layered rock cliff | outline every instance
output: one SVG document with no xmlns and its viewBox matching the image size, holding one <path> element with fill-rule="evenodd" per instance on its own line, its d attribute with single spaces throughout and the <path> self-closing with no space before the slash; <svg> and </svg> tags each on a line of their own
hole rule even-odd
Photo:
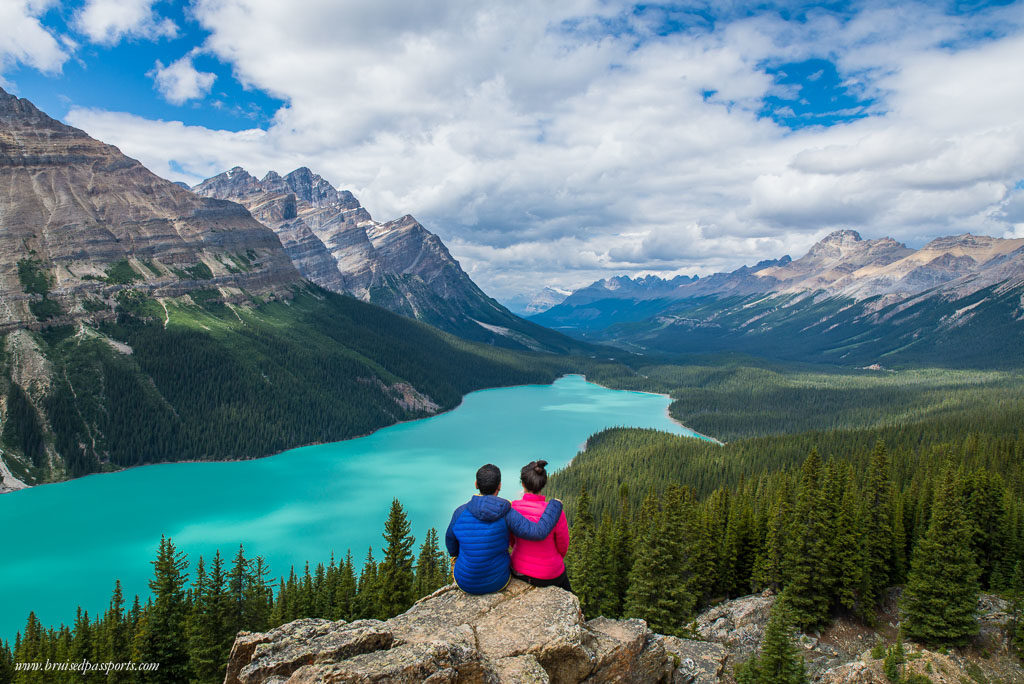
<svg viewBox="0 0 1024 684">
<path fill-rule="evenodd" d="M 439 238 L 410 215 L 386 222 L 376 222 L 351 193 L 337 189 L 304 166 L 283 176 L 273 171 L 260 180 L 238 166 L 192 188 L 200 196 L 241 202 L 258 219 L 275 232 L 301 275 L 329 290 L 348 294 L 469 339 L 515 348 L 561 351 L 573 346 L 569 340 L 517 317 L 484 293 L 464 271 Z"/>
<path fill-rule="evenodd" d="M 223 287 L 265 296 L 283 294 L 301 279 L 276 236 L 236 203 L 201 197 L 157 176 L 121 152 L 47 116 L 29 102 L 0 91 L 0 332 L 46 319 L 71 320 L 83 314 L 82 301 L 88 297 L 107 298 L 126 285 L 159 295 L 181 295 L 196 289 Z"/>
</svg>

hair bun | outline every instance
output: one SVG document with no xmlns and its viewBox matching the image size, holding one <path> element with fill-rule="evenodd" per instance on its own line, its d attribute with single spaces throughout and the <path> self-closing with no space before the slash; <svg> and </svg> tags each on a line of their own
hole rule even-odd
<svg viewBox="0 0 1024 684">
<path fill-rule="evenodd" d="M 535 461 L 535 466 L 534 468 L 536 472 L 541 473 L 543 472 L 546 465 L 547 465 L 547 461 L 543 460 Z"/>
</svg>

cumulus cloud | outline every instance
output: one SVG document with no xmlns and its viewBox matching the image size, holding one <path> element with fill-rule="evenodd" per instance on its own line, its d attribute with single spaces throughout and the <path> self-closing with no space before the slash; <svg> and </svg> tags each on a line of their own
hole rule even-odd
<svg viewBox="0 0 1024 684">
<path fill-rule="evenodd" d="M 58 72 L 69 56 L 68 51 L 55 36 L 42 25 L 40 17 L 55 3 L 51 0 L 4 0 L 0 5 L 0 84 L 4 83 L 2 76 L 5 70 L 18 63 L 25 64 L 45 72 Z"/>
<path fill-rule="evenodd" d="M 164 98 L 172 104 L 181 105 L 187 101 L 204 97 L 211 89 L 216 77 L 213 73 L 200 72 L 194 67 L 192 54 L 188 54 L 165 67 L 159 59 L 150 75 L 154 80 L 154 85 Z"/>
<path fill-rule="evenodd" d="M 159 17 L 153 9 L 156 0 L 89 0 L 75 15 L 75 27 L 95 43 L 110 45 L 116 44 L 126 37 L 154 39 L 165 37 L 176 37 L 179 28 L 169 19 Z"/>
<path fill-rule="evenodd" d="M 929 3 L 866 1 L 844 15 L 813 9 L 795 22 L 770 9 L 756 16 L 720 14 L 713 26 L 696 13 L 636 12 L 631 6 L 605 0 L 475 2 L 440 0 L 426 5 L 370 0 L 311 0 L 301 13 L 276 0 L 195 0 L 193 14 L 210 34 L 202 49 L 230 64 L 238 80 L 287 101 L 266 131 L 223 132 L 101 111 L 71 110 L 69 122 L 117 145 L 167 177 L 194 182 L 239 163 L 257 174 L 307 165 L 358 196 L 377 219 L 412 213 L 443 238 L 483 288 L 500 296 L 546 284 L 569 286 L 619 272 L 704 273 L 804 250 L 830 230 L 852 226 L 868 237 L 888 235 L 915 245 L 941 234 L 971 231 L 1002 235 L 1018 230 L 1017 203 L 1007 196 L 1024 173 L 1024 4 L 995 8 L 966 17 L 949 16 Z M 833 61 L 846 91 L 869 102 L 870 116 L 843 124 L 792 131 L 761 115 L 765 96 L 780 93 L 769 67 L 813 58 Z M 684 28 L 666 35 L 661 26 L 669 19 Z M 183 80 L 201 92 L 201 81 Z"/>
</svg>

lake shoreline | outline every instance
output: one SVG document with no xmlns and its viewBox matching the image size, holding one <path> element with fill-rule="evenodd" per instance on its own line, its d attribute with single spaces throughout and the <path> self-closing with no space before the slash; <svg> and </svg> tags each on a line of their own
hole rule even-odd
<svg viewBox="0 0 1024 684">
<path fill-rule="evenodd" d="M 108 475 L 140 468 L 163 465 L 213 463 L 238 463 L 269 458 L 297 449 L 345 442 L 370 436 L 386 429 L 405 424 L 426 420 L 447 414 L 461 406 L 467 396 L 482 392 L 523 387 L 546 387 L 564 378 L 575 376 L 582 377 L 585 381 L 608 390 L 619 391 L 629 391 L 667 398 L 670 403 L 665 409 L 665 415 L 673 423 L 693 433 L 696 438 L 722 445 L 726 443 L 696 431 L 675 419 L 670 412 L 672 397 L 668 394 L 635 390 L 627 390 L 608 386 L 596 381 L 588 380 L 585 373 L 564 373 L 548 383 L 531 383 L 480 388 L 462 395 L 459 402 L 451 408 L 426 416 L 397 421 L 377 428 L 368 432 L 338 440 L 309 442 L 289 447 L 280 451 L 251 457 L 220 459 L 187 459 L 146 463 L 86 474 L 79 477 L 35 484 L 29 484 L 19 481 L 24 487 L 8 490 L 0 491 L 0 496 L 13 494 L 49 485 L 56 485 L 93 476 Z M 585 451 L 586 440 L 577 452 Z M 573 456 L 566 465 L 572 462 Z"/>
<path fill-rule="evenodd" d="M 627 390 L 608 386 L 596 381 L 588 380 L 587 381 L 604 388 L 617 391 L 628 391 L 651 395 L 664 397 L 669 400 L 669 404 L 665 409 L 665 415 L 670 421 L 683 428 L 693 433 L 696 438 L 722 446 L 726 443 L 708 435 L 699 432 L 677 420 L 670 412 L 671 403 L 674 401 L 671 395 L 665 393 L 651 392 L 639 390 Z M 586 374 L 565 374 L 568 375 L 582 375 L 586 381 Z"/>
<path fill-rule="evenodd" d="M 280 451 L 250 457 L 219 459 L 192 459 L 172 460 L 149 463 L 143 463 L 110 470 L 105 470 L 86 474 L 78 477 L 34 484 L 30 484 L 17 480 L 23 487 L 0 490 L 0 496 L 8 495 L 50 485 L 57 485 L 90 477 L 114 474 L 141 468 L 164 465 L 215 463 L 239 463 L 269 458 L 297 449 L 345 442 L 370 436 L 386 429 L 405 424 L 426 420 L 447 414 L 462 406 L 467 395 L 481 392 L 522 387 L 536 387 L 549 386 L 560 379 L 574 375 L 582 376 L 585 380 L 585 375 L 578 373 L 566 373 L 547 383 L 535 383 L 486 387 L 470 391 L 461 397 L 458 403 L 450 408 L 435 413 L 431 415 L 397 421 L 381 426 L 370 431 L 338 440 L 309 442 L 289 447 Z M 6 464 L 1 463 L 6 469 Z M 597 383 L 592 383 L 603 387 Z"/>
</svg>

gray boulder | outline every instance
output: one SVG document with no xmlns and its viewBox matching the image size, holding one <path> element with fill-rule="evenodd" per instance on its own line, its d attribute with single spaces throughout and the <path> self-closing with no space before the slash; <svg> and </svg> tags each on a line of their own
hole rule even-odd
<svg viewBox="0 0 1024 684">
<path fill-rule="evenodd" d="M 467 595 L 452 584 L 419 601 L 409 611 L 388 621 L 362 620 L 354 622 L 302 619 L 263 633 L 241 633 L 235 641 L 227 671 L 226 684 L 341 682 L 591 682 L 704 682 L 685 673 L 676 678 L 677 663 L 689 668 L 690 660 L 675 653 L 699 648 L 652 633 L 644 621 L 598 618 L 585 623 L 577 597 L 556 587 L 536 588 L 514 580 L 501 592 L 480 596 Z M 706 645 L 717 654 L 718 645 Z M 677 651 L 667 652 L 666 642 Z"/>
</svg>

